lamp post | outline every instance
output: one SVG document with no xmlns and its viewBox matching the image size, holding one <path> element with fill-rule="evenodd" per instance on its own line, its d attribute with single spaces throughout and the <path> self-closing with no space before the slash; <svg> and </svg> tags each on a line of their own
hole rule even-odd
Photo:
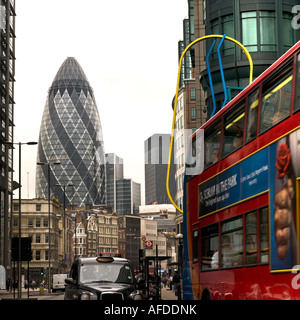
<svg viewBox="0 0 300 320">
<path fill-rule="evenodd" d="M 10 142 L 4 142 L 4 145 L 13 147 L 13 145 L 19 145 L 19 228 L 18 233 L 19 231 L 18 248 L 18 299 L 21 299 L 21 288 L 22 290 L 21 281 L 21 265 L 22 267 L 21 260 L 21 146 L 26 144 L 27 145 L 35 145 L 38 143 L 36 142 L 28 142 L 24 143 L 20 142 L 16 143 Z"/>
<path fill-rule="evenodd" d="M 178 234 L 174 237 L 179 240 L 178 247 L 178 271 L 180 279 L 179 281 L 178 288 L 178 300 L 181 300 L 181 288 L 182 270 L 182 259 L 183 239 L 183 234 Z"/>
<path fill-rule="evenodd" d="M 40 166 L 47 165 L 48 167 L 48 217 L 49 237 L 48 235 L 49 241 L 49 251 L 48 256 L 49 264 L 48 269 L 49 267 L 48 278 L 48 292 L 51 293 L 51 230 L 50 223 L 51 219 L 50 212 L 50 167 L 52 164 L 55 165 L 59 165 L 62 163 L 58 161 L 54 161 L 52 162 L 38 162 L 37 165 L 42 165 Z"/>
<path fill-rule="evenodd" d="M 65 202 L 65 198 L 66 186 L 74 186 L 74 184 L 70 183 L 66 184 L 55 184 L 55 186 L 62 187 L 63 189 L 63 255 L 64 271 L 66 266 L 65 259 L 65 209 L 66 207 Z"/>
</svg>

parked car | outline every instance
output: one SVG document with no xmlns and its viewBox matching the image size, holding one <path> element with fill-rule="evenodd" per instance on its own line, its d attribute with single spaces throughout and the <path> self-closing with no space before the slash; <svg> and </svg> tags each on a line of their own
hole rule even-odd
<svg viewBox="0 0 300 320">
<path fill-rule="evenodd" d="M 64 300 L 143 300 L 144 298 L 142 293 L 137 288 L 137 283 L 135 279 L 132 267 L 129 260 L 123 258 L 111 257 L 92 257 L 88 258 L 78 258 L 74 261 L 70 271 L 70 277 L 65 279 L 66 286 Z"/>
</svg>

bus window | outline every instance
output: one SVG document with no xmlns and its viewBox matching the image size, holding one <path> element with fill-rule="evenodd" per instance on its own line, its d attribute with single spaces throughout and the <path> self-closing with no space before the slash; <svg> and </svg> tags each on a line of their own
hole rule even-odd
<svg viewBox="0 0 300 320">
<path fill-rule="evenodd" d="M 194 230 L 193 233 L 193 263 L 199 262 L 198 261 L 198 248 L 199 234 L 198 230 Z"/>
<path fill-rule="evenodd" d="M 246 223 L 245 227 L 246 237 L 245 241 L 246 247 L 246 259 L 245 261 L 246 265 L 252 265 L 257 264 L 257 212 L 255 211 L 246 215 Z"/>
<path fill-rule="evenodd" d="M 218 224 L 216 224 L 206 227 L 201 230 L 201 270 L 204 271 L 215 269 L 218 269 L 219 267 L 218 259 L 219 255 L 218 248 L 219 239 L 218 234 Z"/>
<path fill-rule="evenodd" d="M 261 209 L 260 210 L 259 214 L 260 230 L 260 263 L 263 264 L 267 264 L 269 261 L 269 229 L 268 208 L 266 207 Z"/>
<path fill-rule="evenodd" d="M 262 90 L 261 108 L 260 125 L 260 134 L 278 123 L 282 120 L 290 115 L 291 100 L 292 82 L 292 63 L 289 63 L 280 73 L 276 75 L 263 85 Z"/>
<path fill-rule="evenodd" d="M 241 266 L 243 262 L 243 219 L 244 218 L 241 217 L 222 223 L 221 230 L 221 268 L 229 268 L 239 266 Z"/>
<path fill-rule="evenodd" d="M 209 128 L 209 129 L 205 131 L 204 146 L 205 153 L 204 164 L 205 168 L 215 163 L 219 160 L 220 137 L 221 128 L 221 124 L 219 121 L 213 128 Z"/>
<path fill-rule="evenodd" d="M 294 111 L 298 111 L 300 108 L 300 54 L 298 54 L 297 59 L 297 69 L 296 77 L 295 98 L 294 107 Z"/>
<path fill-rule="evenodd" d="M 225 115 L 224 129 L 224 133 L 222 143 L 222 155 L 223 157 L 234 151 L 243 145 L 243 140 L 244 119 L 245 113 L 245 102 L 244 102 L 232 112 L 229 113 L 229 115 Z"/>
<path fill-rule="evenodd" d="M 247 114 L 246 135 L 246 142 L 248 142 L 255 138 L 256 138 L 257 126 L 258 107 L 259 99 L 259 88 L 258 88 L 248 96 L 248 109 Z"/>
</svg>

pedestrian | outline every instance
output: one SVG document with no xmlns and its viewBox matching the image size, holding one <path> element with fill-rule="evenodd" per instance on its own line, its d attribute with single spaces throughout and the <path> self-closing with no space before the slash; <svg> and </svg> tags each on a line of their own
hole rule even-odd
<svg viewBox="0 0 300 320">
<path fill-rule="evenodd" d="M 180 283 L 180 277 L 177 270 L 175 270 L 175 273 L 173 277 L 174 291 L 176 296 L 178 296 L 178 287 Z"/>
<path fill-rule="evenodd" d="M 32 280 L 31 285 L 32 289 L 34 290 L 36 286 L 36 284 L 35 280 Z"/>
<path fill-rule="evenodd" d="M 172 292 L 173 280 L 173 276 L 170 276 L 169 280 L 170 280 L 169 284 L 169 288 Z"/>
<path fill-rule="evenodd" d="M 10 289 L 11 281 L 10 283 L 10 278 L 8 278 L 6 282 L 6 290 L 9 291 Z"/>
</svg>

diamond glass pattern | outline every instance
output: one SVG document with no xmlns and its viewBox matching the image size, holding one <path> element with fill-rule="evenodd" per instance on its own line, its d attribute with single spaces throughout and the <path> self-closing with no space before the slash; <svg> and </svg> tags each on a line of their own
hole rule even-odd
<svg viewBox="0 0 300 320">
<path fill-rule="evenodd" d="M 106 200 L 105 179 L 104 146 L 101 125 L 97 107 L 92 89 L 81 67 L 74 57 L 68 57 L 61 66 L 57 73 L 49 90 L 41 122 L 37 158 L 37 162 L 53 163 L 59 161 L 61 165 L 50 165 L 50 193 L 55 195 L 63 204 L 63 188 L 55 186 L 55 184 L 68 184 L 72 182 L 73 186 L 66 187 L 66 204 L 71 203 L 81 207 L 88 203 L 93 204 L 105 204 Z M 36 165 L 36 197 L 48 198 L 48 165 Z"/>
</svg>

